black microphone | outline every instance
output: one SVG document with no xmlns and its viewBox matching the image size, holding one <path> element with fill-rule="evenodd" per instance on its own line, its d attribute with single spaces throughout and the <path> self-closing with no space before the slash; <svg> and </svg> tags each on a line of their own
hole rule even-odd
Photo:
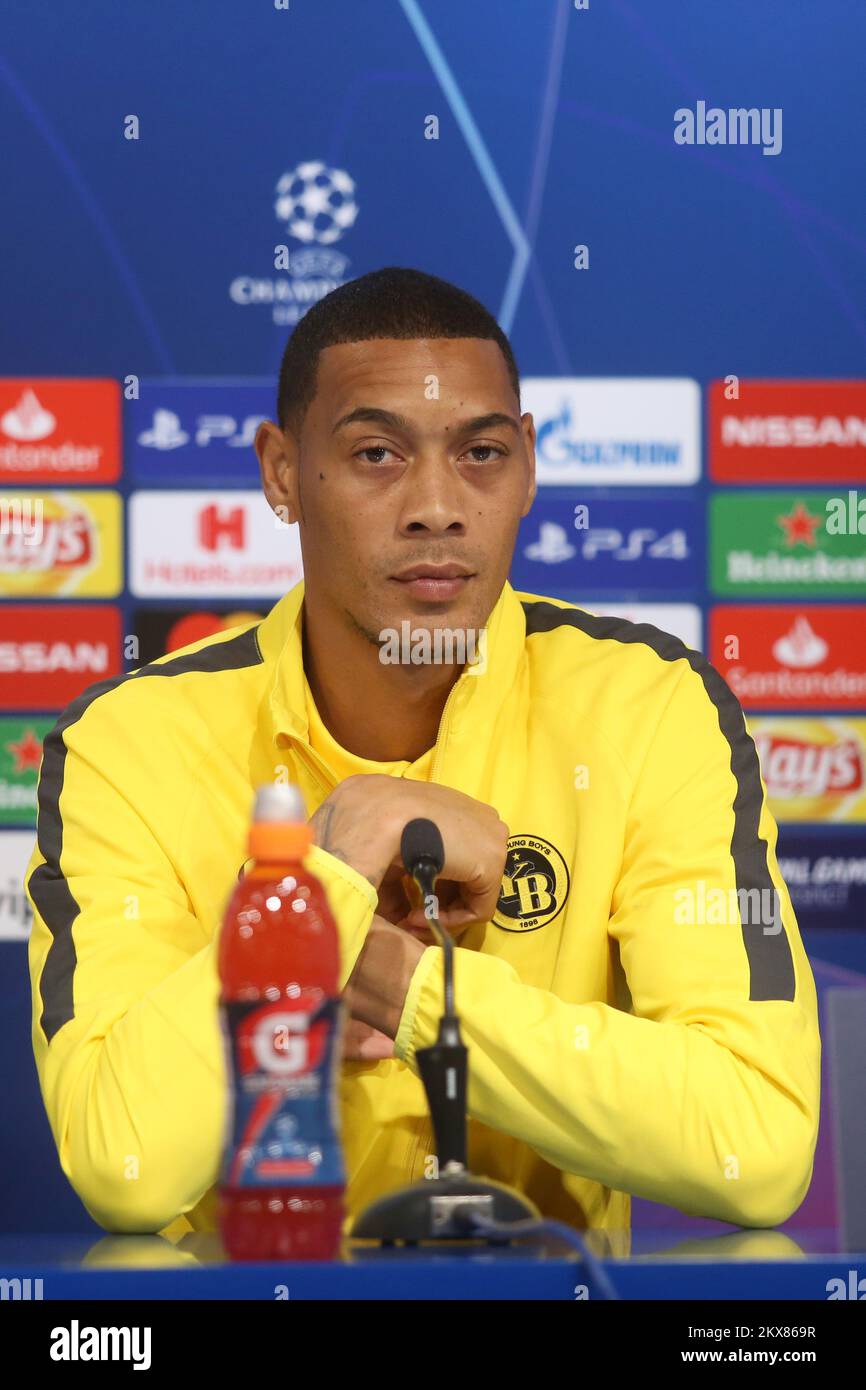
<svg viewBox="0 0 866 1390">
<path fill-rule="evenodd" d="M 405 825 L 401 838 L 401 857 L 407 873 L 417 880 L 422 879 L 426 882 L 429 876 L 431 885 L 442 872 L 445 857 L 442 837 L 437 825 L 431 820 L 424 818 L 416 818 Z"/>
<path fill-rule="evenodd" d="M 440 1024 L 439 1043 L 451 1047 L 463 1048 L 455 1014 L 454 997 L 453 943 L 449 933 L 442 930 L 438 918 L 438 904 L 434 890 L 436 880 L 442 871 L 445 859 L 444 844 L 438 826 L 429 818 L 416 818 L 406 824 L 401 837 L 401 856 L 405 870 L 416 882 L 424 899 L 425 915 L 437 940 L 444 953 L 444 978 L 445 1010 Z"/>
<path fill-rule="evenodd" d="M 420 1181 L 377 1199 L 357 1217 L 350 1234 L 355 1239 L 375 1239 L 389 1245 L 399 1240 L 412 1243 L 427 1239 L 459 1240 L 482 1237 L 469 1235 L 467 1222 L 472 1216 L 488 1222 L 512 1223 L 540 1218 L 537 1208 L 520 1193 L 494 1180 L 475 1177 L 467 1168 L 467 1110 L 468 1048 L 463 1044 L 454 1005 L 454 948 L 450 933 L 439 924 L 435 884 L 444 867 L 445 857 L 441 833 L 434 821 L 418 817 L 405 825 L 401 838 L 401 855 L 406 872 L 413 878 L 424 896 L 425 915 L 443 952 L 445 1004 L 435 1045 L 416 1049 L 415 1056 L 430 1111 L 438 1161 L 437 1177 Z M 487 1236 L 491 1242 L 509 1239 L 500 1232 Z"/>
</svg>

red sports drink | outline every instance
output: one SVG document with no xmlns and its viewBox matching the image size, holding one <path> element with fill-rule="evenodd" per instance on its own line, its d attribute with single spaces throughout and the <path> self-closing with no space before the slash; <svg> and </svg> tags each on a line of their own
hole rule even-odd
<svg viewBox="0 0 866 1390">
<path fill-rule="evenodd" d="M 344 1017 L 339 989 L 339 942 L 337 929 L 321 882 L 300 863 L 313 841 L 298 788 L 268 784 L 257 792 L 248 845 L 254 864 L 234 890 L 226 911 L 219 945 L 220 1009 L 230 1090 L 226 1136 L 219 1186 L 219 1224 L 225 1250 L 234 1259 L 331 1259 L 338 1253 L 344 1216 L 345 1177 L 340 1139 L 337 1091 Z"/>
</svg>

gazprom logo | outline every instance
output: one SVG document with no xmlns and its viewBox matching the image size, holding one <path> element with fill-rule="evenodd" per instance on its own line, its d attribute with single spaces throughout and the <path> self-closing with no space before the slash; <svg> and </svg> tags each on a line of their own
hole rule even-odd
<svg viewBox="0 0 866 1390">
<path fill-rule="evenodd" d="M 536 430 L 537 477 L 540 484 L 584 483 L 636 485 L 686 485 L 697 481 L 700 469 L 700 392 L 697 382 L 686 378 L 532 378 L 525 380 L 522 391 L 525 409 L 533 414 Z"/>
<path fill-rule="evenodd" d="M 602 465 L 622 466 L 630 463 L 639 466 L 654 464 L 666 466 L 677 465 L 681 459 L 681 443 L 675 439 L 621 439 L 614 437 L 589 438 L 581 435 L 576 427 L 568 400 L 564 400 L 558 415 L 537 425 L 537 451 L 543 460 L 556 464 L 562 462 L 574 462 L 591 467 Z"/>
</svg>

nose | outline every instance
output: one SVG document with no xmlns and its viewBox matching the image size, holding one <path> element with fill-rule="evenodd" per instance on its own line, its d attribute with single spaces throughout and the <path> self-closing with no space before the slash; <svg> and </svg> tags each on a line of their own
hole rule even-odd
<svg viewBox="0 0 866 1390">
<path fill-rule="evenodd" d="M 404 493 L 400 509 L 399 528 L 401 534 L 416 537 L 424 533 L 432 535 L 465 535 L 467 518 L 467 501 L 465 485 L 453 464 L 445 457 L 432 455 L 415 460 L 414 467 L 407 471 L 404 481 Z"/>
</svg>

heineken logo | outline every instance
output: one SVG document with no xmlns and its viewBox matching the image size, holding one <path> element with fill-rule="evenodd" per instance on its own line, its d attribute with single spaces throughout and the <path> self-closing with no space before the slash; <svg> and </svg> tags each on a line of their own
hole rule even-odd
<svg viewBox="0 0 866 1390">
<path fill-rule="evenodd" d="M 37 810 L 37 783 L 42 754 L 42 741 L 55 722 L 54 718 L 37 716 L 2 716 L 0 720 L 0 825 L 13 824 L 35 825 Z"/>
<path fill-rule="evenodd" d="M 860 596 L 866 583 L 866 498 L 861 501 L 855 491 L 842 498 L 828 491 L 775 492 L 750 490 L 747 497 L 737 491 L 714 495 L 710 507 L 711 588 L 718 594 L 790 595 L 824 593 L 841 596 Z"/>
</svg>

